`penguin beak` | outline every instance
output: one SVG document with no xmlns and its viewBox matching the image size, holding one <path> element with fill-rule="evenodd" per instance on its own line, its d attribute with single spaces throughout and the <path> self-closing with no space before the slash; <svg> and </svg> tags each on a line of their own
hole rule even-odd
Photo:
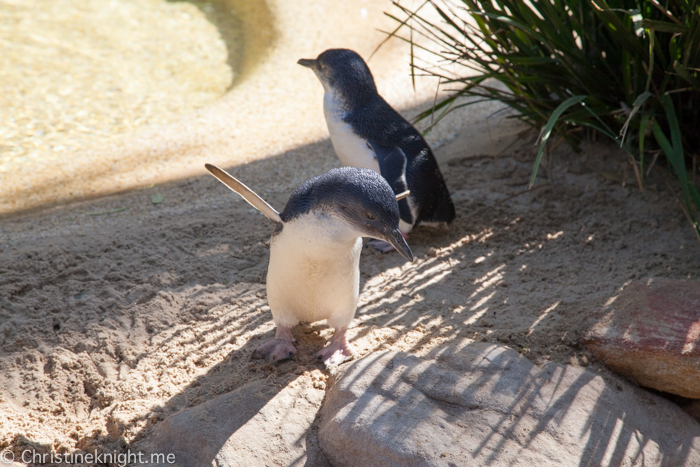
<svg viewBox="0 0 700 467">
<path fill-rule="evenodd" d="M 397 227 L 393 232 L 387 234 L 384 240 L 391 244 L 396 250 L 398 252 L 408 260 L 413 262 L 414 256 L 405 239 Z"/>
<path fill-rule="evenodd" d="M 299 59 L 297 63 L 305 67 L 313 69 L 316 68 L 316 60 L 314 59 Z"/>
</svg>

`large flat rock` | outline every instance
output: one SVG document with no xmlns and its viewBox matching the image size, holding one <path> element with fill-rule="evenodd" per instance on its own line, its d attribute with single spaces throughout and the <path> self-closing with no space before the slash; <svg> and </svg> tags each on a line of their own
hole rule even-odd
<svg viewBox="0 0 700 467">
<path fill-rule="evenodd" d="M 154 432 L 138 449 L 146 453 L 147 459 L 153 459 L 152 453 L 173 454 L 175 463 L 167 461 L 149 465 L 156 466 L 202 467 L 214 465 L 218 467 L 237 467 L 311 465 L 323 467 L 329 465 L 319 448 L 312 425 L 323 399 L 324 391 L 314 388 L 310 377 L 304 374 L 282 388 L 266 381 L 254 381 L 236 390 L 197 406 L 172 415 L 156 426 Z"/>
<path fill-rule="evenodd" d="M 700 398 L 700 282 L 660 279 L 648 279 L 629 284 L 617 298 L 592 316 L 581 341 L 596 357 L 616 372 L 631 378 L 641 385 L 690 398 Z"/>
<path fill-rule="evenodd" d="M 467 465 L 550 466 L 632 466 L 667 466 L 700 465 L 700 425 L 671 402 L 621 381 L 608 386 L 600 376 L 583 369 L 554 363 L 536 366 L 513 350 L 497 345 L 460 343 L 441 349 L 427 359 L 400 352 L 380 352 L 351 363 L 338 376 L 328 391 L 322 410 L 319 438 L 323 452 L 334 466 L 462 466 Z"/>
</svg>

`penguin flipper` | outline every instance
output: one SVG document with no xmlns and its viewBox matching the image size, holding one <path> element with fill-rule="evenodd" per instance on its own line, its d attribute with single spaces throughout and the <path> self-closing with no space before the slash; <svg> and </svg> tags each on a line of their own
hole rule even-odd
<svg viewBox="0 0 700 467">
<path fill-rule="evenodd" d="M 233 191 L 240 195 L 250 204 L 272 221 L 277 223 L 282 222 L 279 212 L 253 191 L 241 182 L 223 170 L 211 164 L 206 163 L 205 166 L 208 171 L 221 182 Z"/>
<path fill-rule="evenodd" d="M 406 190 L 406 191 L 396 194 L 396 200 L 399 201 L 409 196 L 410 194 L 410 190 Z"/>
<path fill-rule="evenodd" d="M 381 174 L 387 181 L 397 195 L 408 191 L 408 186 L 406 180 L 406 174 L 407 159 L 405 154 L 402 149 L 397 146 L 390 147 L 382 146 L 375 141 L 371 140 L 366 140 L 376 155 Z"/>
</svg>

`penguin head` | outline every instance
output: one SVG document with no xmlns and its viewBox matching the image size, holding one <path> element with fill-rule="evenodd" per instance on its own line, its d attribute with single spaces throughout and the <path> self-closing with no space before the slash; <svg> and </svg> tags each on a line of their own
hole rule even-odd
<svg viewBox="0 0 700 467">
<path fill-rule="evenodd" d="M 282 222 L 287 223 L 303 215 L 327 216 L 340 221 L 347 227 L 349 234 L 383 240 L 391 244 L 401 254 L 409 260 L 413 261 L 413 255 L 399 229 L 399 209 L 394 192 L 384 178 L 373 170 L 353 167 L 343 167 L 331 170 L 327 173 L 308 180 L 294 190 L 284 210 L 280 215 Z"/>
<path fill-rule="evenodd" d="M 372 75 L 367 65 L 360 55 L 350 49 L 328 49 L 322 53 L 315 59 L 300 59 L 297 63 L 313 70 L 323 85 L 326 92 L 338 94 L 349 107 L 360 105 L 365 101 L 377 96 L 377 89 Z"/>
</svg>

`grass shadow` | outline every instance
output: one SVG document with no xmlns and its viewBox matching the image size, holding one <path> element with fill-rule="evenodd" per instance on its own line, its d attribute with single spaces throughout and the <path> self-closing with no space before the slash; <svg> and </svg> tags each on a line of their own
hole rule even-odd
<svg viewBox="0 0 700 467">
<path fill-rule="evenodd" d="M 298 359 L 275 366 L 248 360 L 253 349 L 274 333 L 264 294 L 264 280 L 269 251 L 266 243 L 274 226 L 211 177 L 196 177 L 159 186 L 168 199 L 154 206 L 142 190 L 62 208 L 46 213 L 47 219 L 75 219 L 75 224 L 35 228 L 30 242 L 20 235 L 2 233 L 0 243 L 0 292 L 3 322 L 0 326 L 0 357 L 10 373 L 35 382 L 27 394 L 27 412 L 53 411 L 72 425 L 104 422 L 105 430 L 77 434 L 76 450 L 127 450 L 132 444 L 145 440 L 170 416 L 205 405 L 254 383 L 266 385 L 260 400 L 250 404 L 212 443 L 220 447 L 275 398 L 298 382 L 306 372 L 324 374 L 312 355 L 321 348 L 330 330 L 319 324 L 295 328 L 300 345 Z M 664 250 L 668 236 L 653 230 L 638 232 L 634 225 L 659 218 L 662 226 L 677 217 L 670 199 L 657 203 L 648 212 L 637 210 L 645 195 L 621 197 L 622 188 L 601 182 L 594 174 L 566 177 L 543 189 L 517 195 L 528 182 L 531 166 L 529 158 L 508 157 L 452 160 L 443 169 L 455 202 L 458 218 L 448 233 L 417 229 L 408 240 L 418 260 L 410 265 L 398 256 L 365 249 L 361 263 L 363 284 L 360 306 L 349 337 L 362 356 L 389 349 L 430 356 L 465 339 L 491 344 L 504 344 L 534 360 L 574 363 L 580 350 L 571 331 L 577 319 L 598 308 L 635 274 L 669 274 L 665 262 L 639 263 L 611 260 L 615 252 L 656 248 L 683 273 L 700 273 L 700 252 Z M 236 167 L 230 170 L 280 209 L 302 173 L 312 177 L 338 164 L 327 140 L 282 155 Z M 593 436 L 585 452 L 592 459 L 621 445 L 603 442 L 624 414 L 597 408 L 590 417 Z M 519 406 L 531 405 L 541 378 L 560 385 L 561 374 L 534 373 L 515 390 Z M 576 395 L 589 382 L 584 378 L 570 382 L 571 391 L 542 415 L 547 424 L 554 423 L 571 408 Z M 2 223 L 4 232 L 28 232 L 36 227 L 32 217 Z M 85 211 L 103 212 L 119 205 L 130 208 L 125 212 L 90 218 Z M 298 171 L 286 174 L 278 169 L 280 158 L 287 158 Z M 616 212 L 607 222 L 600 222 L 596 212 L 604 206 Z M 67 355 L 70 372 L 57 371 Z M 636 241 L 620 249 L 619 244 L 634 234 Z M 294 442 L 312 444 L 308 433 Z M 465 390 L 447 381 L 444 389 Z M 511 421 L 506 417 L 499 424 L 507 430 Z M 683 242 L 685 232 L 669 234 Z M 498 387 L 498 372 L 488 379 Z"/>
<path fill-rule="evenodd" d="M 368 357 L 347 371 L 324 404 L 321 441 L 331 461 L 356 458 L 362 455 L 357 449 L 374 453 L 373 459 L 377 465 L 420 465 L 438 457 L 444 465 L 570 465 L 589 466 L 646 463 L 652 458 L 654 465 L 684 465 L 697 455 L 700 426 L 667 401 L 627 384 L 617 387 L 606 385 L 601 377 L 589 371 L 552 363 L 537 367 L 514 351 L 490 344 L 474 344 L 466 340 L 459 340 L 430 352 L 424 360 L 408 353 L 378 352 Z M 659 421 L 668 416 L 676 418 L 670 425 L 676 430 L 660 430 Z M 335 440 L 350 437 L 356 441 L 343 450 Z M 631 398 L 640 398 L 640 403 L 623 403 Z"/>
</svg>

